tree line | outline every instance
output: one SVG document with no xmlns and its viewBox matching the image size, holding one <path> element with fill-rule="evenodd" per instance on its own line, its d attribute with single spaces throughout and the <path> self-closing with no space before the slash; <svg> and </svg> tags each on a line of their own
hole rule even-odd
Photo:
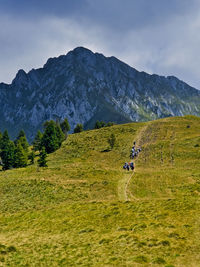
<svg viewBox="0 0 200 267">
<path fill-rule="evenodd" d="M 43 134 L 39 129 L 37 132 L 32 144 L 32 148 L 30 149 L 25 133 L 23 130 L 20 131 L 17 137 L 14 141 L 10 140 L 7 129 L 3 133 L 2 135 L 0 131 L 0 164 L 3 170 L 7 170 L 12 168 L 16 168 L 25 167 L 29 164 L 34 164 L 35 158 L 35 154 L 38 150 L 39 154 L 39 158 L 37 162 L 40 167 L 47 167 L 47 154 L 51 153 L 55 151 L 60 148 L 62 143 L 67 137 L 70 127 L 70 126 L 68 121 L 66 117 L 61 123 L 56 122 L 52 120 L 44 122 L 44 130 Z M 112 123 L 107 123 L 96 121 L 94 129 L 98 129 L 102 127 L 106 127 L 114 125 Z M 78 133 L 83 131 L 83 125 L 78 123 L 74 129 L 74 133 Z M 113 140 L 112 137 L 109 141 L 111 147 L 113 147 Z"/>
<path fill-rule="evenodd" d="M 38 131 L 34 139 L 32 149 L 30 149 L 25 133 L 23 130 L 20 131 L 17 137 L 14 141 L 10 140 L 7 129 L 2 135 L 0 132 L 0 162 L 3 170 L 7 170 L 12 168 L 16 168 L 25 167 L 29 164 L 34 164 L 35 158 L 35 153 L 39 150 L 39 155 L 38 164 L 41 168 L 47 166 L 47 154 L 51 153 L 57 150 L 61 145 L 63 141 L 67 138 L 67 134 L 70 130 L 70 126 L 67 119 L 60 123 L 57 123 L 52 120 L 44 122 L 44 132 Z"/>
</svg>

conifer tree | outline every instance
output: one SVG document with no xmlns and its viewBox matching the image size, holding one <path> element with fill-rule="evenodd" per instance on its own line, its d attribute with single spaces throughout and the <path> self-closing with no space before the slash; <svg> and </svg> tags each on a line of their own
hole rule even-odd
<svg viewBox="0 0 200 267">
<path fill-rule="evenodd" d="M 24 149 L 21 143 L 21 142 L 18 141 L 15 149 L 14 165 L 14 167 L 18 168 L 27 166 L 27 164 L 28 160 L 27 153 Z"/>
<path fill-rule="evenodd" d="M 106 123 L 103 121 L 96 121 L 95 126 L 94 128 L 97 129 L 99 129 L 106 126 Z"/>
<path fill-rule="evenodd" d="M 64 138 L 64 136 L 61 129 L 59 125 L 55 125 L 57 124 L 52 120 L 45 123 L 45 128 L 46 126 L 44 133 L 42 137 L 41 144 L 41 146 L 44 146 L 47 153 L 51 153 L 58 149 L 61 145 L 62 142 Z"/>
<path fill-rule="evenodd" d="M 61 129 L 60 125 L 58 123 L 56 126 L 56 133 L 58 145 L 60 147 L 62 143 L 65 139 L 65 136 Z"/>
<path fill-rule="evenodd" d="M 21 137 L 25 137 L 25 133 L 23 129 L 19 131 L 21 132 L 18 133 L 17 139 L 16 137 L 17 140 L 21 138 Z"/>
<path fill-rule="evenodd" d="M 65 135 L 65 138 L 67 138 L 67 134 L 70 130 L 70 126 L 68 121 L 66 117 L 64 120 L 60 125 L 60 126 L 62 130 Z"/>
<path fill-rule="evenodd" d="M 5 130 L 2 136 L 1 141 L 1 149 L 5 149 L 4 148 L 10 139 L 8 133 L 8 132 L 9 131 Z"/>
<path fill-rule="evenodd" d="M 46 152 L 49 153 L 54 152 L 59 147 L 58 144 L 57 140 L 56 127 L 55 122 L 51 121 L 50 120 L 47 124 L 46 122 L 46 127 L 43 136 L 42 135 L 41 145 L 45 147 Z"/>
<path fill-rule="evenodd" d="M 20 142 L 25 152 L 28 153 L 28 149 L 29 145 L 27 140 L 26 137 L 24 130 L 21 130 L 18 135 L 15 141 L 15 145 Z"/>
<path fill-rule="evenodd" d="M 99 121 L 97 120 L 95 124 L 94 130 L 95 129 L 100 129 L 101 127 L 101 125 Z"/>
<path fill-rule="evenodd" d="M 41 148 L 41 144 L 42 136 L 43 136 L 40 130 L 38 130 L 33 142 L 33 150 L 35 151 L 39 151 Z"/>
<path fill-rule="evenodd" d="M 39 156 L 40 156 L 38 160 L 38 165 L 41 167 L 47 167 L 47 162 L 46 157 L 47 159 L 47 154 L 45 150 L 45 147 L 42 147 L 41 151 Z"/>
<path fill-rule="evenodd" d="M 83 131 L 83 125 L 81 124 L 77 124 L 75 128 L 74 129 L 74 133 L 78 133 Z"/>
<path fill-rule="evenodd" d="M 0 154 L 2 162 L 3 168 L 3 170 L 6 170 L 12 168 L 14 166 L 15 146 L 13 142 L 9 139 L 8 131 L 6 130 L 5 130 L 1 139 L 1 150 Z"/>
<path fill-rule="evenodd" d="M 34 164 L 35 155 L 34 151 L 31 151 L 28 156 L 29 161 L 30 159 L 30 164 Z"/>
</svg>

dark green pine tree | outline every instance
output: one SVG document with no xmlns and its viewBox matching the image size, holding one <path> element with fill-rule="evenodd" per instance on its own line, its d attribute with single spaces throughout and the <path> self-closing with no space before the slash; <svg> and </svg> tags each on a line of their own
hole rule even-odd
<svg viewBox="0 0 200 267">
<path fill-rule="evenodd" d="M 43 148 L 41 149 L 38 161 L 38 165 L 41 167 L 47 167 L 47 161 L 46 157 L 47 159 L 47 154 L 45 150 L 45 147 L 41 147 Z"/>
<path fill-rule="evenodd" d="M 99 121 L 97 120 L 95 124 L 94 130 L 95 129 L 100 129 L 101 127 L 101 125 Z"/>
<path fill-rule="evenodd" d="M 3 170 L 6 170 L 12 168 L 14 165 L 15 147 L 14 143 L 9 139 L 8 131 L 6 130 L 5 130 L 1 139 L 1 150 L 0 154 L 3 168 Z"/>
<path fill-rule="evenodd" d="M 2 136 L 1 141 L 1 149 L 5 149 L 4 148 L 10 139 L 8 133 L 8 132 L 9 131 L 5 130 Z"/>
<path fill-rule="evenodd" d="M 59 125 L 55 125 L 57 124 L 52 120 L 45 123 L 45 128 L 46 126 L 44 133 L 42 137 L 41 144 L 41 146 L 44 146 L 47 153 L 51 153 L 58 149 L 61 145 L 62 141 L 64 140 L 64 136 L 61 129 Z"/>
<path fill-rule="evenodd" d="M 33 150 L 35 151 L 39 151 L 41 148 L 41 142 L 43 134 L 42 134 L 40 130 L 38 130 L 33 142 Z"/>
<path fill-rule="evenodd" d="M 28 149 L 29 145 L 27 140 L 26 137 L 24 130 L 21 130 L 18 135 L 15 141 L 15 145 L 17 145 L 18 142 L 20 142 L 23 148 L 26 152 L 27 153 L 28 153 Z"/>
<path fill-rule="evenodd" d="M 99 129 L 106 126 L 106 123 L 103 121 L 96 121 L 94 129 Z"/>
<path fill-rule="evenodd" d="M 67 138 L 67 135 L 70 130 L 70 126 L 68 121 L 66 117 L 64 120 L 60 125 L 61 128 L 63 133 L 65 134 L 65 138 Z"/>
<path fill-rule="evenodd" d="M 15 149 L 14 167 L 17 168 L 23 167 L 27 166 L 28 160 L 27 153 L 24 149 L 20 141 L 18 141 Z"/>
<path fill-rule="evenodd" d="M 62 143 L 65 139 L 65 136 L 61 129 L 60 125 L 56 125 L 56 133 L 58 141 L 58 143 L 59 147 L 60 147 Z"/>
<path fill-rule="evenodd" d="M 83 131 L 83 125 L 81 124 L 77 124 L 75 128 L 74 129 L 74 133 L 79 133 Z"/>
<path fill-rule="evenodd" d="M 31 151 L 28 156 L 28 158 L 30 161 L 31 166 L 33 164 L 34 164 L 35 155 L 34 151 Z"/>
</svg>

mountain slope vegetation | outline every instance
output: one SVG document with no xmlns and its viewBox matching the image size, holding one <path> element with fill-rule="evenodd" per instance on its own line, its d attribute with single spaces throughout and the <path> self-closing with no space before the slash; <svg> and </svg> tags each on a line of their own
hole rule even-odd
<svg viewBox="0 0 200 267">
<path fill-rule="evenodd" d="M 151 266 L 198 266 L 200 261 L 199 251 L 200 217 L 199 203 L 200 195 L 200 118 L 193 116 L 168 118 L 144 123 L 133 123 L 92 130 L 70 135 L 62 145 L 60 149 L 48 156 L 48 168 L 38 168 L 36 164 L 27 167 L 0 172 L 0 266 Z M 124 162 L 129 160 L 129 155 L 134 140 L 137 146 L 142 145 L 142 151 L 135 162 L 136 166 L 134 174 L 122 169 Z M 107 140 L 112 132 L 116 137 L 116 145 L 110 151 Z"/>
</svg>

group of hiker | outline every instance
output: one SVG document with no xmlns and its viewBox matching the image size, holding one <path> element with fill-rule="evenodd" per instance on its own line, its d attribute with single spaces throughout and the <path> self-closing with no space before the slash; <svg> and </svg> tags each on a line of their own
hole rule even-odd
<svg viewBox="0 0 200 267">
<path fill-rule="evenodd" d="M 123 167 L 123 169 L 127 169 L 129 171 L 131 169 L 133 171 L 135 167 L 134 168 L 134 163 L 132 162 L 128 163 L 126 162 Z"/>
<path fill-rule="evenodd" d="M 143 149 L 139 148 L 136 148 L 136 143 L 134 140 L 133 145 L 133 147 L 132 147 L 130 155 L 130 159 L 132 159 L 136 158 L 141 151 Z M 131 169 L 133 172 L 135 167 L 134 165 L 134 162 L 129 162 L 128 164 L 126 161 L 123 167 L 123 169 L 125 169 L 129 171 Z"/>
<path fill-rule="evenodd" d="M 133 145 L 132 150 L 131 148 L 130 159 L 132 159 L 136 158 L 141 151 L 141 148 L 137 148 L 136 150 L 135 144 L 136 146 L 136 142 L 134 142 Z"/>
</svg>

